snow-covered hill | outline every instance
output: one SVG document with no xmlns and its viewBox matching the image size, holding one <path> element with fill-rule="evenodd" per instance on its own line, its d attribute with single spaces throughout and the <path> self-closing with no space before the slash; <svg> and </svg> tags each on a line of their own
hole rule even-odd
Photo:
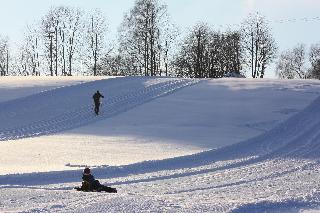
<svg viewBox="0 0 320 213">
<path fill-rule="evenodd" d="M 11 98 L 2 98 L 0 104 L 0 157 L 0 212 L 187 212 L 283 212 L 316 211 L 320 206 L 319 196 L 320 119 L 319 81 L 292 81 L 237 79 L 199 80 L 171 78 L 156 78 L 128 77 L 98 80 L 90 79 L 41 84 L 28 89 L 28 93 L 23 92 L 27 86 L 19 87 L 13 82 L 0 88 L 0 92 Z M 91 166 L 94 174 L 102 182 L 118 188 L 119 194 L 84 193 L 73 191 L 73 187 L 79 185 L 81 180 L 81 171 L 85 165 Z M 105 96 L 101 115 L 95 116 L 92 111 L 91 96 L 95 90 L 100 90 Z"/>
</svg>

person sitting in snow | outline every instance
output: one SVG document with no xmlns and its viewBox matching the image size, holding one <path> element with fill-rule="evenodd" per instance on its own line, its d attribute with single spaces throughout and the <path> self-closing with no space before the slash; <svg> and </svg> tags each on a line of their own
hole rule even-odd
<svg viewBox="0 0 320 213">
<path fill-rule="evenodd" d="M 100 182 L 94 178 L 94 177 L 91 173 L 90 167 L 89 169 L 88 167 L 84 169 L 82 179 L 83 180 L 81 188 L 77 188 L 78 190 L 85 191 L 96 191 L 100 192 L 103 191 L 113 193 L 117 193 L 117 190 L 114 188 L 113 188 L 100 184 Z"/>
<path fill-rule="evenodd" d="M 104 97 L 99 91 L 99 89 L 93 96 L 95 106 L 94 110 L 96 114 L 97 115 L 98 115 L 100 106 L 100 98 L 104 98 Z"/>
</svg>

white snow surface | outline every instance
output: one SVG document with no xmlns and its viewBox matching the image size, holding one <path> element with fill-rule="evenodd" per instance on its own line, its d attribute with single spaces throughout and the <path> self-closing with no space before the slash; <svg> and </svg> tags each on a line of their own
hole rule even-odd
<svg viewBox="0 0 320 213">
<path fill-rule="evenodd" d="M 136 77 L 103 78 L 99 77 L 55 78 L 45 77 L 31 78 L 5 77 L 0 80 L 0 212 L 316 212 L 320 211 L 320 114 L 319 81 L 307 80 L 218 79 L 195 79 Z M 95 177 L 105 184 L 119 189 L 117 194 L 89 192 L 77 192 L 73 188 L 81 184 L 82 169 L 86 166 L 90 166 Z M 97 89 L 105 96 L 99 117 L 93 114 L 92 95 Z"/>
</svg>

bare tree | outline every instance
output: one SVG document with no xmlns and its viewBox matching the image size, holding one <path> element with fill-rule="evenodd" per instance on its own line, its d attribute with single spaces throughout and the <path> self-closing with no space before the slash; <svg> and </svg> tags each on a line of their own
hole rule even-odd
<svg viewBox="0 0 320 213">
<path fill-rule="evenodd" d="M 81 47 L 80 42 L 81 36 L 81 32 L 84 26 L 82 21 L 83 13 L 80 9 L 76 9 L 69 7 L 64 7 L 62 6 L 60 7 L 51 8 L 47 15 L 42 19 L 42 37 L 44 41 L 46 57 L 50 65 L 50 75 L 58 75 L 59 65 L 59 61 L 62 73 L 62 75 L 72 75 L 72 69 L 74 62 L 75 55 Z"/>
<path fill-rule="evenodd" d="M 42 18 L 41 23 L 41 29 L 42 39 L 44 43 L 44 53 L 46 57 L 45 57 L 49 63 L 49 67 L 50 75 L 53 76 L 54 74 L 53 67 L 53 63 L 54 57 L 53 59 L 54 43 L 54 36 L 56 36 L 55 30 L 58 26 L 56 25 L 59 25 L 59 19 L 58 21 L 59 13 L 63 10 L 63 6 L 58 8 L 51 8 L 49 12 Z M 56 52 L 56 57 L 58 57 L 57 51 Z M 58 41 L 57 37 L 56 37 L 55 41 Z M 55 49 L 56 51 L 58 49 L 56 47 Z M 56 69 L 57 71 L 57 66 Z"/>
<path fill-rule="evenodd" d="M 226 72 L 234 72 L 240 74 L 242 59 L 242 55 L 240 41 L 240 34 L 237 32 L 225 32 L 227 33 L 214 32 L 206 23 L 201 23 L 196 25 L 181 43 L 179 52 L 176 55 L 172 63 L 177 71 L 177 75 L 183 77 L 206 78 L 214 78 L 223 77 Z"/>
<path fill-rule="evenodd" d="M 251 69 L 251 76 L 254 78 L 259 78 L 257 77 L 263 78 L 268 64 L 274 60 L 277 51 L 277 47 L 274 39 L 272 35 L 265 17 L 260 16 L 259 14 L 254 14 L 256 15 L 251 15 L 243 22 L 242 27 L 242 35 L 243 47 L 245 51 L 247 60 L 247 64 Z"/>
<path fill-rule="evenodd" d="M 218 69 L 223 73 L 232 72 L 237 74 L 240 75 L 240 71 L 242 70 L 243 58 L 243 51 L 241 47 L 241 36 L 239 32 L 237 31 L 231 31 L 224 33 L 220 34 L 216 33 L 216 39 L 210 42 L 216 46 L 217 44 L 220 45 L 219 52 L 216 52 L 216 55 L 220 58 L 219 60 L 219 64 Z"/>
<path fill-rule="evenodd" d="M 77 48 L 79 48 L 79 46 L 77 45 L 79 42 L 81 30 L 79 29 L 82 27 L 81 24 L 81 20 L 82 12 L 78 9 L 71 9 L 70 12 L 69 18 L 66 24 L 67 26 L 67 36 L 69 41 L 67 46 L 68 46 L 67 50 L 69 66 L 69 70 L 68 75 L 72 76 L 72 67 L 74 56 L 76 52 Z"/>
<path fill-rule="evenodd" d="M 136 0 L 134 6 L 129 13 L 125 15 L 123 22 L 119 31 L 120 35 L 120 45 L 119 52 L 128 65 L 130 65 L 130 75 L 144 75 L 149 76 L 160 75 L 162 67 L 161 62 L 161 58 L 165 58 L 167 56 L 170 40 L 167 32 L 170 28 L 169 19 L 166 5 L 160 4 L 158 0 Z"/>
<path fill-rule="evenodd" d="M 284 51 L 279 57 L 276 67 L 276 74 L 277 74 L 279 78 L 284 79 L 293 79 L 295 78 L 295 74 L 293 70 L 292 69 L 292 57 L 290 51 Z"/>
<path fill-rule="evenodd" d="M 35 27 L 28 25 L 26 29 L 24 40 L 20 48 L 20 60 L 17 62 L 21 64 L 21 69 L 18 68 L 18 71 L 20 71 L 22 75 L 36 75 L 36 76 L 40 75 L 40 60 L 39 34 Z"/>
<path fill-rule="evenodd" d="M 310 75 L 311 79 L 312 78 L 320 79 L 320 45 L 319 43 L 311 46 L 309 56 L 309 60 L 311 64 Z"/>
<path fill-rule="evenodd" d="M 287 79 L 292 79 L 296 78 L 303 79 L 307 78 L 307 69 L 304 67 L 305 63 L 306 50 L 305 45 L 301 44 L 299 44 L 291 50 L 286 51 L 281 54 L 277 63 L 276 70 L 277 74 L 280 78 Z"/>
<path fill-rule="evenodd" d="M 83 61 L 83 62 L 88 68 L 90 73 L 91 73 L 95 76 L 102 71 L 97 68 L 101 65 L 98 64 L 101 63 L 101 58 L 104 52 L 106 44 L 106 37 L 107 25 L 106 20 L 102 14 L 98 9 L 97 9 L 92 12 L 89 15 L 86 19 L 85 27 L 86 29 L 86 33 L 83 40 L 83 46 L 85 46 L 87 51 L 84 51 L 82 55 Z"/>
<path fill-rule="evenodd" d="M 9 49 L 8 38 L 4 38 L 0 36 L 0 76 L 4 76 L 9 74 Z"/>
<path fill-rule="evenodd" d="M 210 48 L 210 41 L 212 36 L 212 32 L 208 25 L 203 23 L 199 23 L 192 30 L 190 34 L 186 36 L 186 38 L 181 42 L 180 46 L 180 50 L 173 61 L 174 65 L 177 69 L 177 75 L 181 77 L 186 77 L 203 78 L 207 72 L 209 67 L 208 68 L 208 63 L 209 57 L 208 59 Z"/>
</svg>

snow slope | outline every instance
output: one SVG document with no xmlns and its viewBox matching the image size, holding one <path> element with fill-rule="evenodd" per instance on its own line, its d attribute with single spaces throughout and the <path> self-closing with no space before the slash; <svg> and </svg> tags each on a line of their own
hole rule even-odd
<svg viewBox="0 0 320 213">
<path fill-rule="evenodd" d="M 0 114 L 0 118 L 3 122 L 0 126 L 2 130 L 0 136 L 0 140 L 5 141 L 28 137 L 44 135 L 50 134 L 64 130 L 86 125 L 99 119 L 101 120 L 122 112 L 160 96 L 164 95 L 183 87 L 188 86 L 197 82 L 196 80 L 174 79 L 176 80 L 161 79 L 145 82 L 138 78 L 122 78 L 118 79 L 104 80 L 46 91 L 37 94 L 14 100 L 0 103 L 0 107 L 2 110 Z M 112 91 L 103 106 L 109 110 L 97 117 L 92 117 L 92 92 L 99 88 L 102 93 Z M 115 87 L 118 89 L 113 89 Z"/>
<path fill-rule="evenodd" d="M 316 211 L 320 205 L 319 196 L 320 110 L 319 85 L 318 81 L 282 81 L 270 80 L 256 81 L 248 79 L 234 80 L 204 80 L 200 82 L 189 79 L 161 78 L 122 78 L 92 82 L 60 88 L 0 103 L 1 110 L 1 135 L 0 150 L 2 174 L 0 178 L 0 211 L 31 212 L 285 212 Z M 94 164 L 93 172 L 102 182 L 119 188 L 119 194 L 80 193 L 69 189 L 79 184 L 81 169 L 87 161 Z M 90 95 L 97 88 L 107 95 L 101 116 L 97 117 L 92 114 Z M 37 154 L 43 168 L 38 165 L 28 167 L 28 161 L 36 162 Z M 79 162 L 65 163 L 69 160 L 67 155 L 73 156 Z M 75 149 L 70 153 L 57 153 L 65 148 Z M 130 160 L 133 154 L 146 156 Z M 64 167 L 58 167 L 55 161 L 64 162 Z M 28 153 L 20 156 L 29 145 Z M 54 148 L 46 153 L 46 149 Z M 94 154 L 95 148 L 99 154 Z"/>
</svg>

